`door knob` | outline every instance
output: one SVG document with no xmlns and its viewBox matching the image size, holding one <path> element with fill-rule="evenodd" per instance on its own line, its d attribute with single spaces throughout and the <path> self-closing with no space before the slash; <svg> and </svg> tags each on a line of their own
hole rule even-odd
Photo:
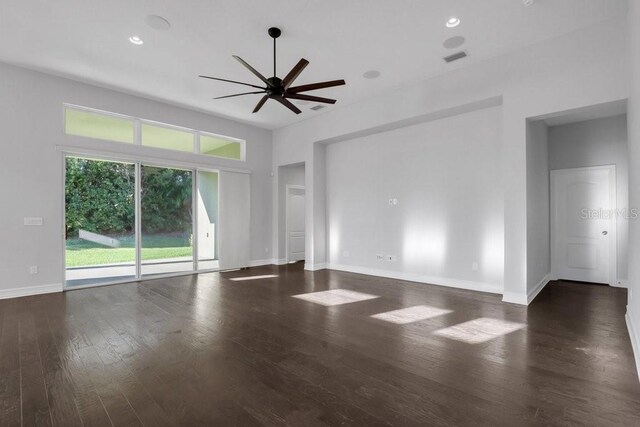
<svg viewBox="0 0 640 427">
<path fill-rule="evenodd" d="M 604 235 L 607 235 L 608 233 L 608 231 L 602 231 L 603 236 Z"/>
</svg>

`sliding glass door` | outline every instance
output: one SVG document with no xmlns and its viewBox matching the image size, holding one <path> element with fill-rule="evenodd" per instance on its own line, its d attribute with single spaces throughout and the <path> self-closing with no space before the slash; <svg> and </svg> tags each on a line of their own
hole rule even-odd
<svg viewBox="0 0 640 427">
<path fill-rule="evenodd" d="M 65 261 L 67 286 L 78 286 L 137 278 L 136 261 L 135 207 L 135 164 L 67 157 L 65 161 L 66 174 L 65 187 Z"/>
<path fill-rule="evenodd" d="M 218 172 L 175 168 L 155 165 L 66 157 L 65 162 L 65 246 L 66 288 L 121 282 L 149 277 L 218 269 L 216 228 L 218 224 Z"/>
<path fill-rule="evenodd" d="M 193 211 L 192 207 L 193 193 L 192 171 L 169 168 L 141 165 L 141 246 L 142 272 L 143 276 L 190 271 L 194 271 L 193 228 Z"/>
</svg>

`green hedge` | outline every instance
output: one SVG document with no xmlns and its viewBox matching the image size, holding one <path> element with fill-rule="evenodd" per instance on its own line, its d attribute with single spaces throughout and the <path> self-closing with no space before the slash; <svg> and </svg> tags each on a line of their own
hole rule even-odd
<svg viewBox="0 0 640 427">
<path fill-rule="evenodd" d="M 78 230 L 82 229 L 102 234 L 114 235 L 133 232 L 135 221 L 135 165 L 73 158 L 66 158 L 66 186 L 65 190 L 66 210 L 66 231 L 68 237 L 77 236 Z M 142 175 L 142 229 L 144 233 L 190 233 L 191 229 L 192 180 L 191 171 L 149 167 L 144 166 Z"/>
</svg>

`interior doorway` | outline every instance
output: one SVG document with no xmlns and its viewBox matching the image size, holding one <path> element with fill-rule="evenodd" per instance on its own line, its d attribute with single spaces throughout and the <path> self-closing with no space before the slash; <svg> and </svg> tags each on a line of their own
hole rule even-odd
<svg viewBox="0 0 640 427">
<path fill-rule="evenodd" d="M 287 262 L 297 262 L 305 259 L 305 187 L 297 185 L 287 185 L 286 189 L 287 193 L 286 202 L 286 234 Z"/>
<path fill-rule="evenodd" d="M 638 213 L 629 206 L 629 178 L 626 100 L 612 102 L 527 119 L 527 299 L 530 303 L 550 280 L 565 279 L 585 284 L 594 283 L 627 288 L 629 221 Z"/>
<path fill-rule="evenodd" d="M 277 263 L 282 265 L 291 262 L 297 262 L 305 259 L 306 251 L 306 208 L 307 204 L 305 186 L 305 163 L 297 163 L 278 167 L 278 232 Z"/>
</svg>

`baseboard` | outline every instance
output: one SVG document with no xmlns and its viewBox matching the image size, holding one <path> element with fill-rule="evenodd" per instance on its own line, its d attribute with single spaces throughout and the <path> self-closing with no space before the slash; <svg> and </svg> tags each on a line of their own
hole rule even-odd
<svg viewBox="0 0 640 427">
<path fill-rule="evenodd" d="M 21 297 L 44 294 L 60 292 L 64 291 L 61 283 L 56 284 L 42 285 L 26 287 L 14 288 L 10 289 L 0 290 L 0 299 L 5 299 Z"/>
<path fill-rule="evenodd" d="M 520 293 L 504 292 L 502 301 L 508 303 L 516 304 L 525 306 L 528 305 L 528 295 L 524 293 Z"/>
<path fill-rule="evenodd" d="M 275 265 L 283 265 L 287 264 L 287 259 L 285 258 L 279 259 L 275 258 L 271 260 L 271 263 Z"/>
<path fill-rule="evenodd" d="M 529 293 L 528 291 L 527 300 L 527 305 L 530 304 L 551 280 L 550 275 L 550 273 L 549 273 L 545 275 L 541 281 L 537 283 L 535 287 Z"/>
<path fill-rule="evenodd" d="M 351 266 L 332 263 L 328 265 L 328 269 L 367 275 L 394 279 L 454 288 L 499 294 L 503 291 L 502 286 L 495 284 L 448 278 L 422 275 L 418 274 L 399 272 L 355 266 Z"/>
<path fill-rule="evenodd" d="M 328 264 L 327 263 L 323 263 L 313 264 L 305 263 L 304 268 L 305 270 L 310 271 L 316 271 L 326 269 L 328 268 Z"/>
<path fill-rule="evenodd" d="M 271 259 L 264 259 L 262 260 L 254 260 L 250 261 L 249 266 L 250 267 L 255 267 L 274 264 L 273 260 Z"/>
<path fill-rule="evenodd" d="M 635 327 L 635 321 L 634 323 L 635 316 L 627 305 L 627 311 L 625 317 L 626 323 L 632 346 L 632 348 L 636 365 L 637 374 L 640 379 L 640 337 L 638 336 L 638 332 Z"/>
<path fill-rule="evenodd" d="M 621 288 L 628 288 L 628 281 L 626 280 L 617 280 L 619 281 L 615 284 L 614 284 L 610 286 Z"/>
<path fill-rule="evenodd" d="M 547 273 L 536 285 L 531 291 L 526 294 L 525 293 L 505 292 L 503 295 L 503 302 L 521 305 L 525 305 L 526 306 L 530 304 L 551 280 L 551 273 Z"/>
</svg>

